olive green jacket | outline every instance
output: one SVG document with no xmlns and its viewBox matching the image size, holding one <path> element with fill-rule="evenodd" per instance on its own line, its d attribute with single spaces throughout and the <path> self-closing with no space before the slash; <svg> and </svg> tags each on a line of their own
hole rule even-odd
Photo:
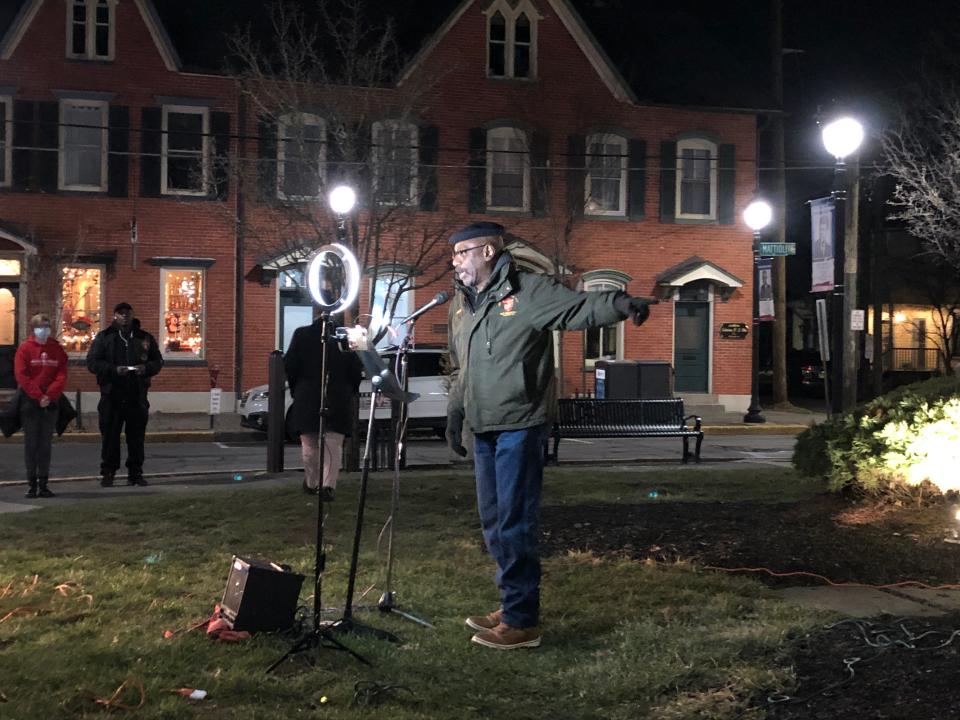
<svg viewBox="0 0 960 720">
<path fill-rule="evenodd" d="M 507 263 L 498 263 L 487 289 L 480 297 L 479 306 L 474 308 L 469 291 L 456 281 L 457 291 L 449 311 L 449 338 L 451 367 L 448 409 L 462 411 L 473 433 L 522 429 L 545 424 L 551 419 L 554 396 L 554 365 L 552 331 L 582 329 L 613 324 L 624 319 L 624 315 L 614 308 L 614 301 L 619 292 L 574 292 L 545 276 L 518 269 L 509 257 Z"/>
</svg>

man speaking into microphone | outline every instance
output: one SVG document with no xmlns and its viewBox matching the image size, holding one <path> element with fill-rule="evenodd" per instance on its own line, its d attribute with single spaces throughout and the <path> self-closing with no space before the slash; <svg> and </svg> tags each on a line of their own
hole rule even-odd
<svg viewBox="0 0 960 720">
<path fill-rule="evenodd" d="M 478 507 L 484 541 L 497 566 L 495 580 L 500 593 L 501 606 L 489 614 L 468 617 L 465 624 L 477 631 L 471 640 L 485 647 L 510 649 L 539 646 L 540 564 L 538 546 L 538 526 L 544 455 L 554 390 L 553 330 L 576 330 L 609 325 L 630 317 L 637 326 L 646 320 L 652 300 L 632 297 L 622 292 L 575 292 L 543 276 L 519 269 L 504 248 L 504 227 L 494 222 L 476 222 L 451 235 L 456 292 L 449 313 L 451 379 L 448 404 L 447 441 L 460 456 L 468 454 L 461 441 L 465 421 L 474 434 L 474 457 Z"/>
</svg>

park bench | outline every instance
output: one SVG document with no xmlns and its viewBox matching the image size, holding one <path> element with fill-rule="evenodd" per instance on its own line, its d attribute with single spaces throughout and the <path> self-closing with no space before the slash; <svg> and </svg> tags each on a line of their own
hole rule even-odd
<svg viewBox="0 0 960 720">
<path fill-rule="evenodd" d="M 703 434 L 700 417 L 695 415 L 684 416 L 683 402 L 681 398 L 646 400 L 609 400 L 573 398 L 558 400 L 557 413 L 552 432 L 554 463 L 558 458 L 558 447 L 562 438 L 681 437 L 683 441 L 683 453 L 682 460 L 685 464 L 691 456 L 688 444 L 690 438 L 696 438 L 695 451 L 692 456 L 699 463 Z M 691 427 L 687 423 L 691 420 L 695 421 Z"/>
</svg>

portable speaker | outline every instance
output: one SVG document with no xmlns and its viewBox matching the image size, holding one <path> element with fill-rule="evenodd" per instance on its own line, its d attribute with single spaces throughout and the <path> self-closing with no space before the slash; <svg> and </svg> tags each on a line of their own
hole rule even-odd
<svg viewBox="0 0 960 720">
<path fill-rule="evenodd" d="M 274 563 L 233 556 L 221 604 L 221 613 L 232 625 L 234 630 L 259 631 L 273 631 L 286 629 L 292 625 L 304 576 L 290 571 Z"/>
</svg>

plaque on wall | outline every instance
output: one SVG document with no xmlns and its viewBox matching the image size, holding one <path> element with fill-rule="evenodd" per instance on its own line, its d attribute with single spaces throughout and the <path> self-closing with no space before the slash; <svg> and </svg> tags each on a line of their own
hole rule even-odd
<svg viewBox="0 0 960 720">
<path fill-rule="evenodd" d="M 720 327 L 720 334 L 721 338 L 740 339 L 746 338 L 749 332 L 748 324 L 744 323 L 722 323 Z"/>
</svg>

